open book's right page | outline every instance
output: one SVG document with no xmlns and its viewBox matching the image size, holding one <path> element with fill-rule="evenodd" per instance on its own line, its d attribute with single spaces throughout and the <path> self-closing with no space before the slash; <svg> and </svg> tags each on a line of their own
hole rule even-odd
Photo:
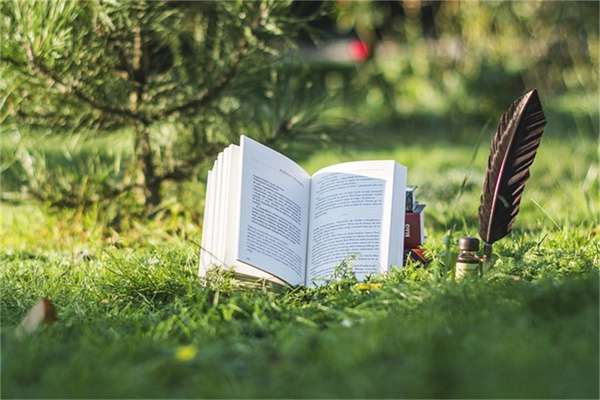
<svg viewBox="0 0 600 400">
<path fill-rule="evenodd" d="M 359 161 L 334 165 L 318 171 L 312 176 L 310 203 L 306 282 L 307 286 L 317 285 L 331 277 L 336 267 L 346 260 L 359 280 L 371 274 L 386 272 L 391 265 L 402 265 L 403 252 L 406 180 L 407 173 L 406 168 L 393 161 Z"/>
</svg>

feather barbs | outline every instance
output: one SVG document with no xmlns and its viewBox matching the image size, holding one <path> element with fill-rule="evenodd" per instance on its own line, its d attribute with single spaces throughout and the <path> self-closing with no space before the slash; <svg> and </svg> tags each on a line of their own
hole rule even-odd
<svg viewBox="0 0 600 400">
<path fill-rule="evenodd" d="M 540 143 L 546 121 L 538 95 L 537 90 L 533 89 L 511 104 L 507 111 L 503 114 L 491 144 L 491 150 L 479 208 L 479 234 L 484 242 L 491 244 L 507 235 L 512 229 L 513 224 L 518 212 L 525 185 L 530 175 L 529 170 L 533 162 Z"/>
</svg>

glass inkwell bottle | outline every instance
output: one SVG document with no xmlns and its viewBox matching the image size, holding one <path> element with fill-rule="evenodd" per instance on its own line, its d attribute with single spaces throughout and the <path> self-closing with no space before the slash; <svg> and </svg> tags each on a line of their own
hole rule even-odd
<svg viewBox="0 0 600 400">
<path fill-rule="evenodd" d="M 455 279 L 463 279 L 469 277 L 480 277 L 482 273 L 481 259 L 478 255 L 479 249 L 479 239 L 472 237 L 463 237 L 459 239 L 459 246 L 460 252 L 456 261 L 455 274 Z"/>
</svg>

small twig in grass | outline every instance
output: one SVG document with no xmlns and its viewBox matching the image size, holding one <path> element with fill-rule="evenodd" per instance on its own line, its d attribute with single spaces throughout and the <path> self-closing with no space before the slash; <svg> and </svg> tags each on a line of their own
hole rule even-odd
<svg viewBox="0 0 600 400">
<path fill-rule="evenodd" d="M 148 305 L 149 306 L 153 307 L 153 304 L 143 293 L 138 290 L 135 291 L 135 292 L 138 296 L 142 298 L 142 301 Z"/>
<path fill-rule="evenodd" d="M 205 251 L 212 257 L 218 261 L 223 265 L 226 265 L 226 263 L 218 257 L 195 241 L 191 239 L 186 239 L 190 242 L 196 246 L 201 250 Z"/>
<path fill-rule="evenodd" d="M 465 175 L 454 197 L 453 205 L 456 205 L 461 198 L 464 193 L 471 176 L 471 171 L 477 157 L 482 141 L 484 132 L 486 132 L 488 127 L 492 121 L 490 117 L 480 130 L 468 165 L 467 170 L 468 171 Z M 449 229 L 450 236 L 456 228 L 456 224 L 453 224 Z M 463 216 L 463 229 L 467 231 L 467 225 L 466 221 Z M 453 216 L 456 215 L 455 207 L 451 207 L 450 209 Z M 446 244 L 447 249 L 449 244 Z"/>
<path fill-rule="evenodd" d="M 118 272 L 112 269 L 105 265 L 104 264 L 103 268 L 114 274 L 124 278 L 129 278 L 121 272 Z M 112 254 L 105 249 L 102 249 L 102 253 L 107 255 L 108 256 L 114 261 L 118 261 L 118 259 Z"/>
<path fill-rule="evenodd" d="M 105 265 L 104 268 L 108 271 L 132 283 L 137 283 L 137 281 L 131 277 L 123 273 L 123 272 L 112 269 Z M 135 290 L 136 295 L 140 296 L 145 303 L 151 306 L 154 304 L 150 301 L 139 289 Z M 153 287 L 147 287 L 146 289 L 153 291 L 156 295 L 158 287 L 149 274 L 145 276 L 150 280 L 151 284 L 152 282 Z M 105 250 L 103 252 L 107 254 L 111 258 L 116 261 L 116 257 Z"/>
<path fill-rule="evenodd" d="M 539 250 L 540 245 L 544 242 L 548 235 L 548 233 L 546 233 L 536 244 L 534 247 Z"/>
<path fill-rule="evenodd" d="M 548 235 L 548 233 L 546 233 L 541 239 L 534 244 L 530 245 L 527 249 L 528 250 L 524 251 L 522 257 L 521 255 L 521 259 L 533 249 L 535 249 L 537 253 L 538 251 L 539 253 L 539 248 L 540 246 L 547 237 Z"/>
<path fill-rule="evenodd" d="M 455 201 L 457 201 L 461 198 L 465 188 L 470 178 L 471 173 L 470 172 L 475 161 L 478 153 L 481 146 L 482 141 L 484 132 L 486 131 L 492 120 L 490 117 L 486 122 L 481 129 L 478 136 L 468 167 L 468 172 L 465 176 L 459 188 L 455 197 Z"/>
<path fill-rule="evenodd" d="M 447 232 L 443 239 L 444 241 L 444 253 L 443 262 L 445 270 L 446 275 L 448 271 L 452 271 L 452 249 L 454 244 L 453 242 L 454 226 L 452 226 Z"/>
<path fill-rule="evenodd" d="M 542 212 L 555 226 L 558 230 L 562 229 L 562 228 L 548 212 L 534 199 L 531 200 Z"/>
</svg>

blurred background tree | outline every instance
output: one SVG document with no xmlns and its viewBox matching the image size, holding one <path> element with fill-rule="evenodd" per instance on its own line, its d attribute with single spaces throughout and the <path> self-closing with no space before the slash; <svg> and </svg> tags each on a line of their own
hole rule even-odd
<svg viewBox="0 0 600 400">
<path fill-rule="evenodd" d="M 161 201 L 161 188 L 164 182 L 186 180 L 198 171 L 197 167 L 240 135 L 238 110 L 245 103 L 272 102 L 273 86 L 281 87 L 280 79 L 301 79 L 278 71 L 274 63 L 291 44 L 290 40 L 311 16 L 293 17 L 289 11 L 292 3 L 283 1 L 221 2 L 96 1 L 90 2 L 58 1 L 7 1 L 0 4 L 1 58 L 2 126 L 33 130 L 49 130 L 53 133 L 86 131 L 99 135 L 125 128 L 132 137 L 134 160 L 124 169 L 117 165 L 116 173 L 94 174 L 93 196 L 82 195 L 90 181 L 72 184 L 45 172 L 43 162 L 26 153 L 22 165 L 28 175 L 28 192 L 55 205 L 74 206 L 120 195 L 138 188 L 147 207 L 157 206 Z M 280 135 L 289 140 L 303 120 L 283 111 L 264 122 L 269 126 L 250 132 L 271 143 Z"/>
<path fill-rule="evenodd" d="M 385 124 L 403 142 L 407 130 L 424 121 L 440 133 L 430 140 L 453 140 L 471 124 L 479 130 L 486 121 L 493 123 L 509 103 L 530 87 L 538 87 L 552 123 L 576 124 L 579 132 L 596 132 L 598 119 L 599 2 L 479 2 L 407 0 L 403 1 L 271 2 L 48 2 L 0 1 L 0 102 L 0 129 L 15 140 L 1 148 L 4 191 L 25 187 L 29 193 L 53 205 L 78 207 L 125 194 L 152 208 L 178 188 L 174 202 L 181 202 L 185 194 L 196 202 L 202 195 L 201 182 L 208 163 L 223 146 L 236 141 L 243 132 L 298 157 L 296 149 L 299 137 L 310 142 L 328 140 L 340 148 L 362 130 L 327 124 L 326 118 L 364 123 L 363 134 Z M 57 155 L 55 144 L 50 151 L 36 150 L 38 130 L 48 133 L 41 144 L 64 140 L 64 154 Z M 88 148 L 79 138 L 85 135 L 96 141 Z M 6 153 L 17 146 L 16 158 Z M 334 133 L 344 138 L 333 141 Z"/>
<path fill-rule="evenodd" d="M 581 100 L 587 100 L 588 109 L 597 107 L 599 45 L 598 32 L 599 2 L 553 2 L 531 1 L 496 2 L 404 0 L 406 1 L 364 2 L 339 1 L 335 22 L 339 32 L 354 35 L 368 45 L 370 52 L 369 62 L 363 64 L 361 73 L 356 74 L 355 85 L 370 90 L 366 94 L 368 113 L 375 109 L 399 115 L 422 113 L 442 115 L 450 112 L 486 116 L 495 115 L 503 110 L 511 100 L 531 85 L 538 86 L 544 98 L 568 94 L 573 105 L 581 105 Z"/>
</svg>

